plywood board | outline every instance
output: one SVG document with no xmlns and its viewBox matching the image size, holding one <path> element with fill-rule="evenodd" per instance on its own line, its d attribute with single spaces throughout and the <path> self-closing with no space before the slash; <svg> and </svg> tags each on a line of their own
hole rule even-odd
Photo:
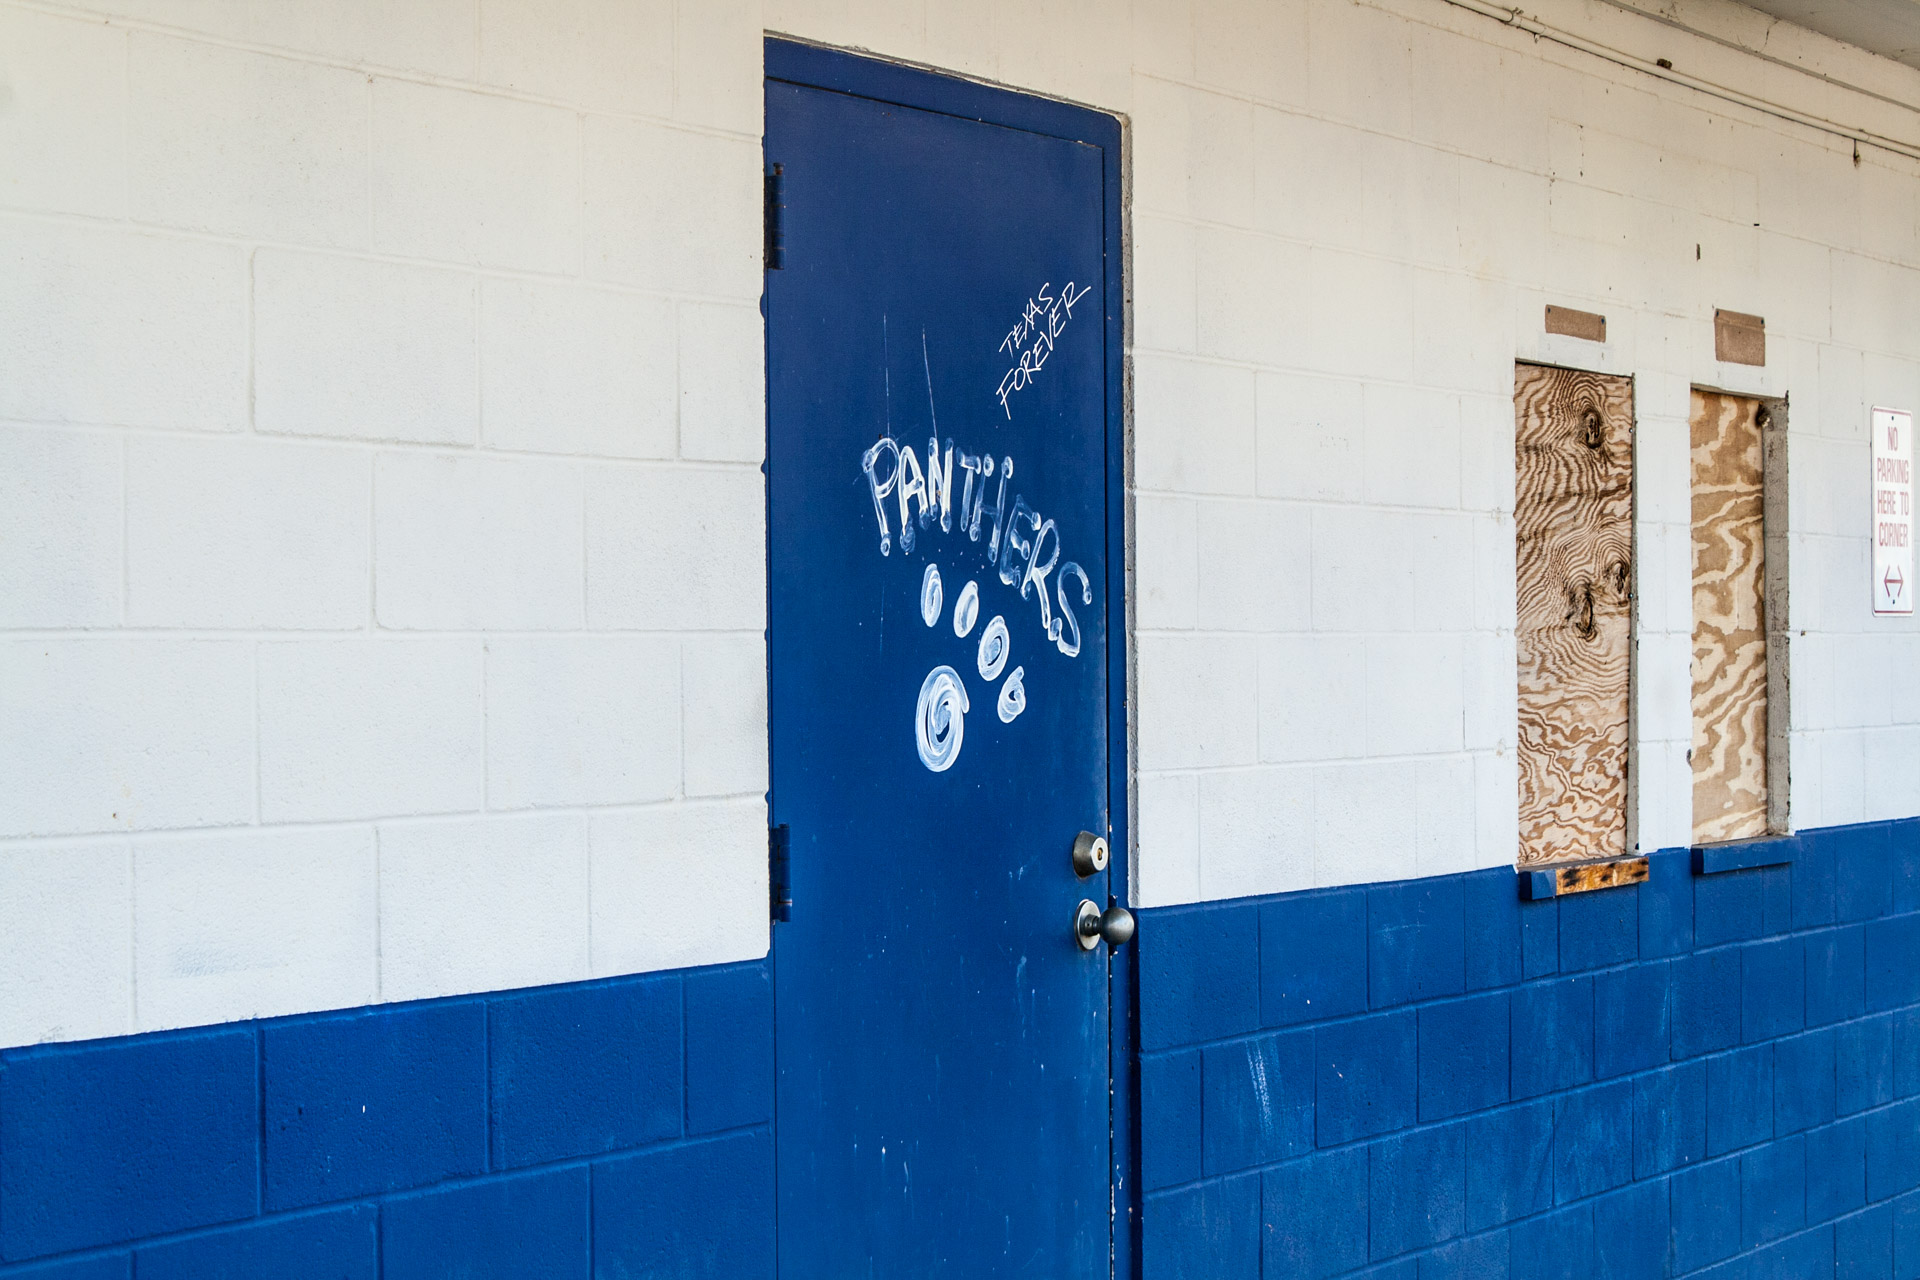
<svg viewBox="0 0 1920 1280">
<path fill-rule="evenodd" d="M 1519 364 L 1515 384 L 1519 806 L 1519 864 L 1525 866 L 1622 857 L 1626 850 L 1628 707 L 1631 637 L 1633 404 L 1629 379 Z"/>
<path fill-rule="evenodd" d="M 1691 399 L 1692 598 L 1693 602 L 1692 713 L 1693 840 L 1698 844 L 1764 835 L 1768 828 L 1767 783 L 1767 649 L 1764 582 L 1763 452 L 1758 400 L 1695 390 Z"/>
</svg>

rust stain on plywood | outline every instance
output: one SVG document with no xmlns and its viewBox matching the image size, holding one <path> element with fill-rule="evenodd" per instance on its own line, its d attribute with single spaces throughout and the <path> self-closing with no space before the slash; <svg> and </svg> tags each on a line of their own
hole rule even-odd
<svg viewBox="0 0 1920 1280">
<path fill-rule="evenodd" d="M 1692 727 L 1693 837 L 1696 844 L 1746 838 L 1767 832 L 1767 654 L 1764 582 L 1763 454 L 1758 400 L 1694 391 L 1691 416 L 1693 650 L 1692 655 Z"/>
<path fill-rule="evenodd" d="M 1515 385 L 1519 804 L 1519 864 L 1525 866 L 1620 857 L 1625 854 L 1632 573 L 1632 387 L 1628 379 L 1519 364 Z"/>
</svg>

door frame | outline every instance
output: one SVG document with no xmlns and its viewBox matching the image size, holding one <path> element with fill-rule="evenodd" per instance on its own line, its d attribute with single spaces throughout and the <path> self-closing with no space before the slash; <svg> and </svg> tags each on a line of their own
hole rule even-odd
<svg viewBox="0 0 1920 1280">
<path fill-rule="evenodd" d="M 1105 408 L 1107 664 L 1107 731 L 1110 845 L 1116 852 L 1110 867 L 1110 891 L 1123 906 L 1131 901 L 1130 693 L 1132 600 L 1128 589 L 1128 491 L 1126 333 L 1124 182 L 1124 123 L 1118 115 L 970 80 L 952 73 L 844 51 L 770 33 L 764 39 L 764 78 L 1017 129 L 1097 147 L 1102 153 Z M 1138 1276 L 1140 1229 L 1137 944 L 1108 953 L 1112 1276 L 1126 1278 Z M 769 953 L 777 946 L 778 927 L 775 923 Z M 767 425 L 769 450 L 772 426 L 769 410 Z M 769 506 L 768 537 L 773 535 Z"/>
</svg>

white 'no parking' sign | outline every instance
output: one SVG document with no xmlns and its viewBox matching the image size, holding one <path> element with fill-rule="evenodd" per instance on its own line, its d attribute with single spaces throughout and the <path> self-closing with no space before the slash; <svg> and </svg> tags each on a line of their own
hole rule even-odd
<svg viewBox="0 0 1920 1280">
<path fill-rule="evenodd" d="M 1875 407 L 1872 411 L 1872 585 L 1874 614 L 1883 615 L 1913 614 L 1913 552 L 1912 413 L 1905 411 Z"/>
</svg>

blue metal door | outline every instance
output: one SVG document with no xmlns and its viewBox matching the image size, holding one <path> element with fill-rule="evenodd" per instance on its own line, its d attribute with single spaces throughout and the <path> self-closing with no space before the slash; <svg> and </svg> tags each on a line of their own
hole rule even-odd
<svg viewBox="0 0 1920 1280">
<path fill-rule="evenodd" d="M 1109 426 L 1117 379 L 1107 150 L 1073 138 L 906 104 L 925 88 L 900 71 L 882 98 L 777 78 L 817 54 L 769 45 L 766 157 L 777 178 L 779 268 L 767 271 L 772 819 L 788 831 L 791 919 L 774 928 L 780 1272 L 786 1277 L 1033 1276 L 1057 1280 L 1108 1275 L 1112 1229 L 1109 948 L 1082 949 L 1072 924 L 1082 898 L 1109 905 L 1110 871 L 1079 877 L 1070 857 L 1077 832 L 1110 833 L 1111 712 L 1109 550 L 1117 488 Z"/>
</svg>

